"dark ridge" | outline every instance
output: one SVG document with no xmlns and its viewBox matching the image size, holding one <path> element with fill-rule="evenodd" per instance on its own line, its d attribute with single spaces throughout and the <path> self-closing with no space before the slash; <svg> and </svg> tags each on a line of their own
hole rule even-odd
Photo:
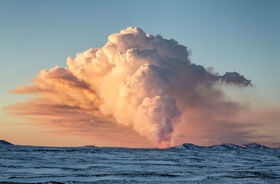
<svg viewBox="0 0 280 184">
<path fill-rule="evenodd" d="M 210 146 L 207 148 L 222 149 L 227 149 L 225 150 L 234 149 L 239 149 L 243 147 L 240 146 L 235 144 L 229 143 L 222 143 L 224 144 Z"/>
<path fill-rule="evenodd" d="M 208 149 L 222 150 L 241 149 L 280 149 L 278 148 L 271 148 L 257 143 L 253 143 L 243 144 L 242 146 L 230 143 L 225 143 L 217 145 L 207 146 L 200 146 L 190 143 L 185 143 L 180 146 L 170 147 L 173 148 L 179 148 L 184 149 L 182 148 L 189 149 L 199 149 L 203 148 Z M 128 149 L 137 150 L 141 149 L 148 150 L 157 150 L 157 148 L 135 148 L 115 147 L 99 147 L 92 145 L 84 145 L 86 146 L 74 147 L 59 147 L 39 146 L 28 146 L 31 147 L 37 148 L 39 149 L 35 151 L 62 151 L 58 148 L 65 148 L 67 152 L 68 151 L 79 151 L 83 149 L 84 149 L 93 148 L 91 149 L 97 148 L 95 149 L 101 148 L 120 149 Z M 5 140 L 0 140 L 0 146 L 3 145 L 15 145 Z"/>
<path fill-rule="evenodd" d="M 272 149 L 272 148 L 259 144 L 255 143 L 251 143 L 242 145 L 242 146 L 230 143 L 225 143 L 217 145 L 207 146 L 200 146 L 193 144 L 189 143 L 185 143 L 181 145 L 187 149 L 195 149 L 202 148 L 218 150 L 225 150 L 242 149 Z"/>
<path fill-rule="evenodd" d="M 0 145 L 13 145 L 13 144 L 4 140 L 0 140 Z"/>
<path fill-rule="evenodd" d="M 245 144 L 242 146 L 246 148 L 257 149 L 271 149 L 268 147 L 260 144 L 254 143 L 250 143 L 249 144 Z"/>
<path fill-rule="evenodd" d="M 187 149 L 196 149 L 201 147 L 202 146 L 198 146 L 194 144 L 190 143 L 184 143 L 182 146 Z"/>
<path fill-rule="evenodd" d="M 85 145 L 80 147 L 89 148 L 98 148 L 96 146 L 92 145 Z"/>
</svg>

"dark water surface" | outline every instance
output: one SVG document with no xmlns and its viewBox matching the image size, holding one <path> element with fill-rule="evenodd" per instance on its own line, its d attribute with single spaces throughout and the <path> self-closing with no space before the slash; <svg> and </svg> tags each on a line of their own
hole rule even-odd
<svg viewBox="0 0 280 184">
<path fill-rule="evenodd" d="M 74 183 L 179 183 L 236 183 L 240 184 L 247 183 L 263 183 L 280 184 L 280 149 L 229 147 L 223 145 L 211 147 L 195 147 L 187 145 L 174 148 L 166 149 L 138 149 L 116 148 L 78 147 L 73 148 L 65 147 L 42 147 L 20 146 L 0 146 L 0 182 L 15 182 L 26 183 L 51 182 Z"/>
</svg>

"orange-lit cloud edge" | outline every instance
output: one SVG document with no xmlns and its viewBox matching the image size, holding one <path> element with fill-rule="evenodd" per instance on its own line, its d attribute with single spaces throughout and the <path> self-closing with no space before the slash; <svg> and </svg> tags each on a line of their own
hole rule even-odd
<svg viewBox="0 0 280 184">
<path fill-rule="evenodd" d="M 272 146 L 279 141 L 276 131 L 280 129 L 277 121 L 280 119 L 277 112 L 270 111 L 259 113 L 247 110 L 242 103 L 229 99 L 222 88 L 226 86 L 232 86 L 237 89 L 251 86 L 251 82 L 237 72 L 228 72 L 223 75 L 217 74 L 199 65 L 191 63 L 188 49 L 174 40 L 167 40 L 158 35 L 147 34 L 139 28 L 130 27 L 120 32 L 110 35 L 107 43 L 104 47 L 91 49 L 78 54 L 75 58 L 67 58 L 67 68 L 55 67 L 49 70 L 43 69 L 33 80 L 33 84 L 29 86 L 21 86 L 11 92 L 19 94 L 33 94 L 35 97 L 26 102 L 16 104 L 6 107 L 6 111 L 11 114 L 29 119 L 34 123 L 51 129 L 60 134 L 85 136 L 91 139 L 93 144 L 101 146 L 140 147 L 168 147 L 178 145 L 187 142 L 203 145 L 216 144 L 228 142 L 239 144 L 250 142 L 260 142 Z"/>
</svg>

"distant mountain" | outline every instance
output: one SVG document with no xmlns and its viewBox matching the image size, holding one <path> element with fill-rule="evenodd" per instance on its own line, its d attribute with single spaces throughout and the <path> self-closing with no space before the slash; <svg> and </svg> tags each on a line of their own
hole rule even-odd
<svg viewBox="0 0 280 184">
<path fill-rule="evenodd" d="M 198 146 L 194 144 L 188 143 L 184 143 L 182 146 L 187 149 L 196 149 L 200 147 L 201 146 Z"/>
<path fill-rule="evenodd" d="M 4 140 L 0 140 L 0 145 L 13 145 L 13 144 Z"/>
<path fill-rule="evenodd" d="M 235 144 L 229 143 L 225 143 L 218 145 L 208 146 L 208 148 L 210 148 L 222 150 L 237 149 L 243 148 L 240 146 Z"/>
<path fill-rule="evenodd" d="M 246 144 L 242 145 L 246 148 L 259 149 L 269 149 L 269 147 L 259 144 L 255 143 L 248 143 L 250 144 Z"/>
<path fill-rule="evenodd" d="M 242 145 L 242 146 L 230 143 L 225 143 L 217 145 L 207 146 L 198 146 L 194 144 L 189 143 L 185 143 L 181 145 L 183 146 L 179 146 L 179 147 L 183 147 L 190 150 L 202 148 L 208 149 L 219 150 L 225 150 L 242 149 L 270 149 L 269 147 L 259 144 L 255 143 L 251 143 Z"/>
</svg>

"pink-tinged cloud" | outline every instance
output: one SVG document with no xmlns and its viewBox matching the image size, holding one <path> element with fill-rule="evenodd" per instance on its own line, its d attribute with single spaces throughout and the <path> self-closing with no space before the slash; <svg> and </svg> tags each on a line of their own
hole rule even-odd
<svg viewBox="0 0 280 184">
<path fill-rule="evenodd" d="M 94 48 L 78 54 L 75 58 L 68 58 L 66 68 L 55 67 L 49 70 L 43 70 L 35 77 L 31 86 L 22 86 L 12 91 L 13 93 L 26 94 L 33 94 L 37 97 L 25 103 L 13 105 L 7 108 L 10 113 L 31 117 L 48 117 L 50 122 L 59 126 L 85 127 L 95 127 L 96 123 L 81 123 L 84 122 L 113 123 L 129 127 L 141 136 L 145 137 L 156 146 L 163 147 L 171 146 L 188 140 L 188 135 L 196 135 L 198 139 L 205 140 L 235 141 L 242 142 L 248 137 L 247 132 L 243 130 L 243 126 L 232 121 L 241 108 L 241 105 L 226 98 L 220 86 L 227 85 L 242 87 L 250 86 L 252 82 L 236 72 L 227 72 L 223 75 L 215 74 L 202 66 L 194 64 L 190 61 L 188 48 L 179 44 L 174 39 L 168 40 L 163 38 L 159 35 L 153 36 L 136 27 L 130 27 L 108 37 L 108 42 L 101 48 Z M 205 133 L 209 130 L 213 133 Z"/>
</svg>

